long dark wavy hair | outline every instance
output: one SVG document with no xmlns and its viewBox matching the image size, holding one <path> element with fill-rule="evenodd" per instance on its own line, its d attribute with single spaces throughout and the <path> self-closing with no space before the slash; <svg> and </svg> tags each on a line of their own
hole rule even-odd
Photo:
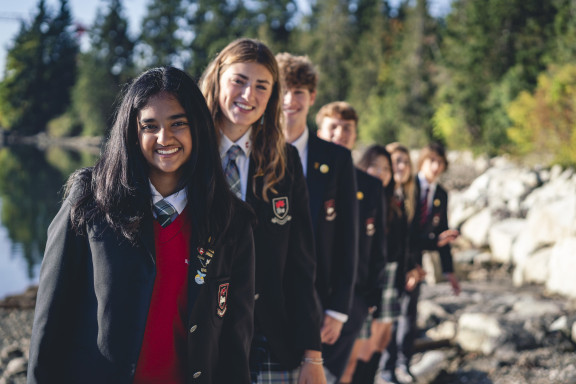
<svg viewBox="0 0 576 384">
<path fill-rule="evenodd" d="M 394 202 L 394 196 L 395 183 L 393 175 L 392 166 L 392 161 L 390 153 L 386 149 L 386 148 L 378 144 L 374 144 L 367 148 L 358 162 L 357 165 L 361 170 L 365 171 L 369 168 L 370 164 L 376 160 L 380 155 L 386 158 L 389 164 L 391 173 L 391 178 L 387 186 L 384 187 L 384 192 L 386 197 L 386 201 L 388 205 L 388 210 L 387 208 L 388 216 L 387 220 L 389 224 L 391 221 L 391 215 L 396 208 L 396 204 Z"/>
<path fill-rule="evenodd" d="M 67 185 L 67 194 L 74 184 L 78 185 L 79 191 L 71 212 L 72 223 L 77 231 L 82 231 L 84 225 L 95 219 L 104 219 L 109 228 L 133 242 L 144 217 L 151 214 L 151 192 L 149 184 L 149 166 L 141 151 L 138 139 L 137 115 L 148 103 L 152 97 L 162 92 L 168 93 L 178 100 L 186 112 L 192 137 L 192 153 L 184 167 L 178 188 L 188 187 L 188 203 L 194 228 L 194 236 L 199 240 L 205 240 L 207 236 L 225 231 L 233 214 L 233 197 L 225 180 L 221 166 L 216 135 L 211 115 L 204 98 L 193 79 L 181 70 L 171 67 L 149 69 L 138 77 L 124 89 L 121 101 L 116 111 L 114 123 L 99 160 L 93 168 L 78 171 L 69 178 Z"/>
</svg>

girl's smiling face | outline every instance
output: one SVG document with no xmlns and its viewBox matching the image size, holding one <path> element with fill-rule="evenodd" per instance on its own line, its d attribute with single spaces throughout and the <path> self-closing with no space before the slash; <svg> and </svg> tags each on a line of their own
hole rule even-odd
<svg viewBox="0 0 576 384">
<path fill-rule="evenodd" d="M 366 170 L 367 173 L 381 180 L 385 188 L 390 182 L 392 177 L 392 173 L 391 166 L 389 162 L 387 156 L 380 155 L 375 157 Z"/>
<path fill-rule="evenodd" d="M 230 139 L 234 141 L 239 138 L 264 114 L 274 86 L 273 77 L 269 70 L 264 65 L 254 62 L 232 63 L 222 74 L 220 78 L 220 89 L 218 97 L 219 107 L 223 117 L 218 121 L 219 127 Z"/>
<path fill-rule="evenodd" d="M 178 100 L 171 94 L 163 92 L 150 98 L 146 106 L 139 111 L 137 116 L 138 138 L 141 151 L 149 166 L 149 179 L 161 195 L 166 196 L 174 192 L 182 172 L 182 167 L 190 158 L 192 150 L 192 136 L 186 112 Z"/>
</svg>

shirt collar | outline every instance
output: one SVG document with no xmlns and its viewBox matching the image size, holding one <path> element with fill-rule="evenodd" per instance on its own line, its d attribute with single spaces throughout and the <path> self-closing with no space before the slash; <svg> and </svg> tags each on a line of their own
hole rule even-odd
<svg viewBox="0 0 576 384">
<path fill-rule="evenodd" d="M 235 142 L 232 142 L 225 134 L 221 132 L 221 136 L 219 148 L 220 150 L 220 157 L 223 158 L 225 157 L 228 150 L 234 145 L 238 145 L 242 150 L 246 157 L 249 157 L 251 152 L 251 132 L 252 128 L 249 128 L 245 134 Z"/>
<path fill-rule="evenodd" d="M 170 203 L 176 210 L 179 214 L 183 211 L 186 206 L 187 202 L 187 187 L 184 188 L 164 198 L 156 189 L 153 184 L 149 181 L 150 186 L 152 194 L 152 203 L 154 204 L 163 199 Z"/>
<path fill-rule="evenodd" d="M 306 128 L 302 134 L 294 141 L 291 144 L 295 147 L 296 147 L 298 151 L 300 154 L 304 153 L 307 148 L 308 141 L 309 137 L 309 132 L 307 128 Z"/>
</svg>

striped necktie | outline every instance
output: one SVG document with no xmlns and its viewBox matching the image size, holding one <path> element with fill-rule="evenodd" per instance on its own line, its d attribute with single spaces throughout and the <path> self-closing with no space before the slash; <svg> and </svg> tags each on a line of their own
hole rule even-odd
<svg viewBox="0 0 576 384">
<path fill-rule="evenodd" d="M 428 214 L 428 199 L 429 191 L 430 193 L 429 187 L 427 187 L 420 205 L 420 227 L 422 228 L 426 225 Z"/>
<path fill-rule="evenodd" d="M 224 171 L 225 175 L 227 181 L 230 186 L 231 191 L 239 198 L 242 196 L 241 191 L 241 185 L 240 180 L 239 169 L 236 163 L 236 158 L 242 153 L 242 149 L 237 145 L 233 145 L 227 150 L 226 156 L 228 160 L 225 167 Z"/>
<path fill-rule="evenodd" d="M 157 219 L 162 227 L 164 228 L 172 222 L 175 217 L 177 212 L 175 208 L 169 203 L 163 199 L 154 204 L 154 209 L 157 216 Z"/>
</svg>

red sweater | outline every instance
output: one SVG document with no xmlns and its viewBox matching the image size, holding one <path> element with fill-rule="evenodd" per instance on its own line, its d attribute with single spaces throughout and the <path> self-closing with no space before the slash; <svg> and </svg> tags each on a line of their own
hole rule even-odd
<svg viewBox="0 0 576 384">
<path fill-rule="evenodd" d="M 135 374 L 134 383 L 140 384 L 151 383 L 185 383 L 186 331 L 188 267 L 191 229 L 188 217 L 188 207 L 166 228 L 162 228 L 155 219 L 154 224 L 156 259 L 156 276 L 147 321 L 144 337 Z"/>
</svg>

